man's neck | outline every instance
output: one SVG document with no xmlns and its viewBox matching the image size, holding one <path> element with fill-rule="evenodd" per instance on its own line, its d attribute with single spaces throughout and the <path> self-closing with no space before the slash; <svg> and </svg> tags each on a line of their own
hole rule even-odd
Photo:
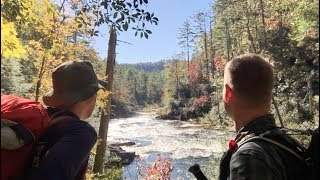
<svg viewBox="0 0 320 180">
<path fill-rule="evenodd" d="M 84 118 L 84 113 L 83 109 L 76 104 L 77 105 L 75 105 L 70 108 L 69 107 L 69 111 L 73 112 L 80 120 L 83 120 Z"/>
<path fill-rule="evenodd" d="M 254 110 L 243 110 L 243 109 L 234 113 L 233 114 L 231 118 L 232 118 L 235 123 L 236 132 L 239 132 L 240 129 L 245 126 L 256 118 L 264 115 L 269 114 L 269 110 L 268 109 Z"/>
</svg>

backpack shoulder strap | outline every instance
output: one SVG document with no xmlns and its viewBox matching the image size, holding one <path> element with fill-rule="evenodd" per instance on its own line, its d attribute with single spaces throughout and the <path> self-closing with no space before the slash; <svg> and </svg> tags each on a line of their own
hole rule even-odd
<svg viewBox="0 0 320 180">
<path fill-rule="evenodd" d="M 306 161 L 305 160 L 302 156 L 298 154 L 294 151 L 288 147 L 276 141 L 266 137 L 266 135 L 271 134 L 271 131 L 267 131 L 258 135 L 254 134 L 255 133 L 248 135 L 240 140 L 238 144 L 238 148 L 239 148 L 243 145 L 248 142 L 259 140 L 262 140 L 269 143 L 273 144 L 278 147 L 290 153 L 297 158 L 302 161 Z"/>
<path fill-rule="evenodd" d="M 50 126 L 56 125 L 57 124 L 61 122 L 63 122 L 68 119 L 72 119 L 70 117 L 70 115 L 64 115 L 62 114 L 66 111 L 63 110 L 61 111 L 60 111 L 53 113 L 50 117 Z"/>
<path fill-rule="evenodd" d="M 38 168 L 40 164 L 40 161 L 50 147 L 51 146 L 47 138 L 47 137 L 51 136 L 50 133 L 45 132 L 43 135 L 40 139 L 38 143 L 36 145 L 33 151 L 31 163 L 31 167 L 34 168 Z M 53 113 L 50 117 L 50 124 L 49 128 L 60 123 L 67 121 L 72 117 L 68 115 L 64 115 L 62 114 L 66 111 L 59 111 L 55 113 Z"/>
</svg>

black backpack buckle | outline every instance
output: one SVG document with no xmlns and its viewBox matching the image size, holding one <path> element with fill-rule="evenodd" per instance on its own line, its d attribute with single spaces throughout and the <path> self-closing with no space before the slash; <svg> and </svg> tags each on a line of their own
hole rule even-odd
<svg viewBox="0 0 320 180">
<path fill-rule="evenodd" d="M 313 162 L 311 158 L 307 158 L 306 157 L 305 162 L 307 165 L 308 166 L 313 166 L 314 163 Z"/>
</svg>

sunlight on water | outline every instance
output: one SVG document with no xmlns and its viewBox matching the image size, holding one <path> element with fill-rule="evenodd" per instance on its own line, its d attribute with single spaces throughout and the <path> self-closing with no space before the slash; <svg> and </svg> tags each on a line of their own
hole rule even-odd
<svg viewBox="0 0 320 180">
<path fill-rule="evenodd" d="M 217 154 L 221 155 L 226 148 L 226 143 L 228 138 L 232 137 L 232 134 L 210 129 L 202 128 L 201 125 L 189 122 L 162 120 L 155 120 L 155 114 L 149 113 L 139 113 L 139 115 L 134 117 L 129 118 L 111 119 L 109 126 L 108 139 L 112 142 L 127 142 L 131 141 L 137 143 L 132 146 L 122 146 L 123 150 L 135 152 L 141 157 L 148 159 L 152 162 L 152 157 L 159 153 L 161 154 L 165 154 L 173 159 L 174 170 L 172 173 L 174 179 L 179 177 L 185 179 L 192 179 L 191 174 L 185 170 L 194 163 L 200 163 Z M 124 176 L 128 178 L 128 171 L 130 175 L 134 174 L 136 170 L 136 162 L 134 162 L 129 166 L 124 168 L 125 170 Z"/>
</svg>

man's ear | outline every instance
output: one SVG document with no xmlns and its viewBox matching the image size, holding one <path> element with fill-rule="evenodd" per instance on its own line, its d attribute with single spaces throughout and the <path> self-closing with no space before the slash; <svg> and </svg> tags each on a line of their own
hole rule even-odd
<svg viewBox="0 0 320 180">
<path fill-rule="evenodd" d="M 229 103 L 233 97 L 233 91 L 228 84 L 225 84 L 225 88 L 224 101 L 227 103 Z"/>
</svg>

